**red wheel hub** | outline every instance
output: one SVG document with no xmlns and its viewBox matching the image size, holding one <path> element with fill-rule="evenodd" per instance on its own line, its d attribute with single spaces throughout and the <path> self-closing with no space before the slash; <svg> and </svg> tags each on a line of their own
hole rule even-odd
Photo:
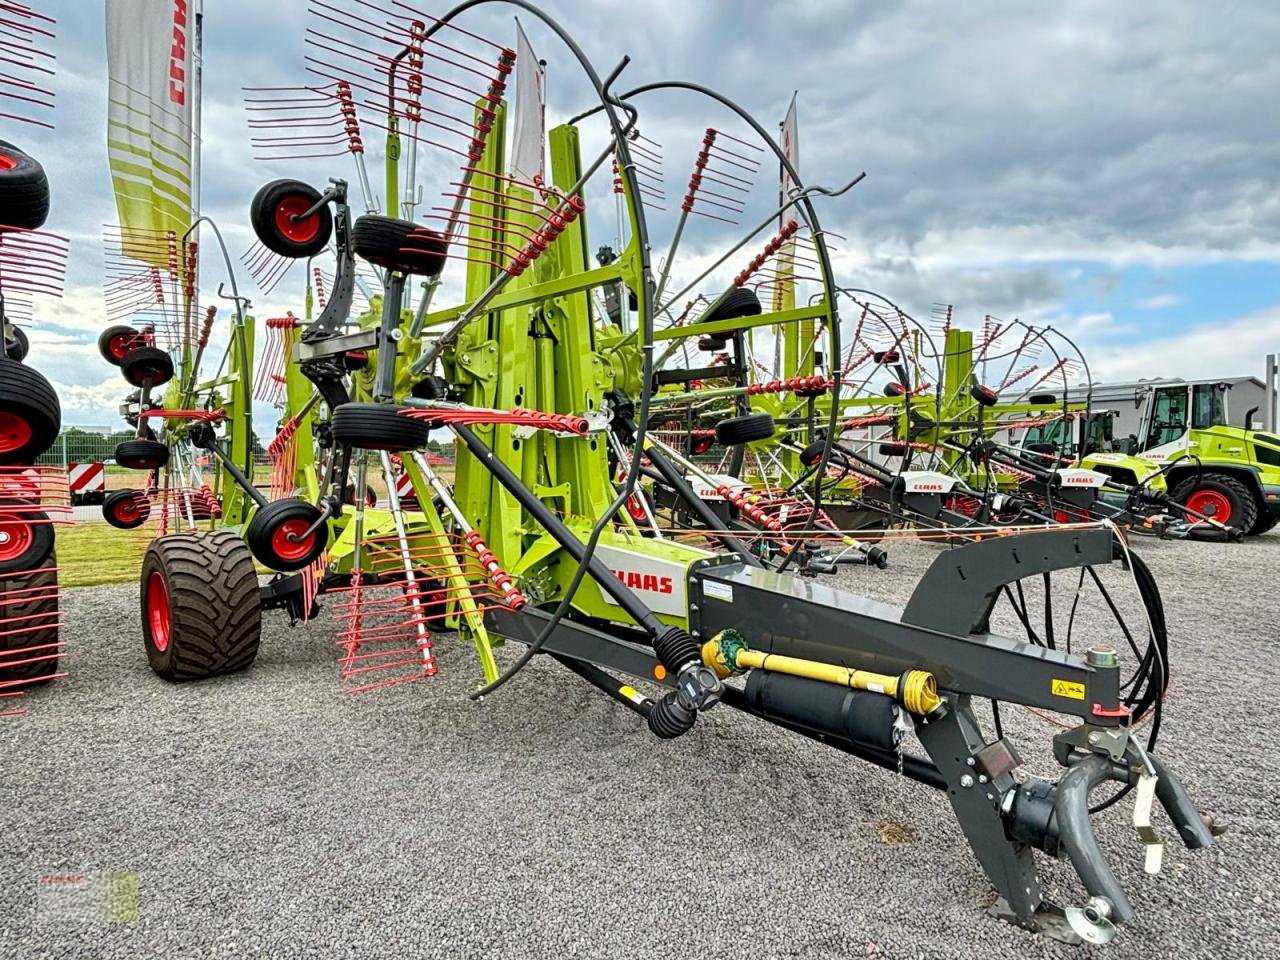
<svg viewBox="0 0 1280 960">
<path fill-rule="evenodd" d="M 138 519 L 141 514 L 141 508 L 139 502 L 134 498 L 127 498 L 116 502 L 112 508 L 113 514 L 116 519 L 122 522 L 128 523 Z"/>
<path fill-rule="evenodd" d="M 275 213 L 275 221 L 277 229 L 290 240 L 296 243 L 305 243 L 315 238 L 320 230 L 320 217 L 318 212 L 302 219 L 303 214 L 313 206 L 312 202 L 301 196 L 287 197 L 278 204 Z"/>
<path fill-rule="evenodd" d="M 169 596 L 163 575 L 158 571 L 153 571 L 148 578 L 146 592 L 146 613 L 152 641 L 157 651 L 162 653 L 167 650 L 171 637 L 171 620 Z"/>
<path fill-rule="evenodd" d="M 314 547 L 315 539 L 314 532 L 303 536 L 312 524 L 307 521 L 300 518 L 286 520 L 277 526 L 271 537 L 272 550 L 280 559 L 292 562 L 302 559 L 308 555 Z"/>
<path fill-rule="evenodd" d="M 30 524 L 10 517 L 1 517 L 0 522 L 0 562 L 9 562 L 14 561 L 23 556 L 31 547 L 34 541 L 34 532 Z"/>
<path fill-rule="evenodd" d="M 134 347 L 143 345 L 141 335 L 134 333 L 124 333 L 111 337 L 108 341 L 108 350 L 112 357 L 121 361 Z"/>
<path fill-rule="evenodd" d="M 6 171 L 15 169 L 18 165 L 17 161 L 9 155 L 0 152 L 0 171 Z"/>
<path fill-rule="evenodd" d="M 1231 502 L 1226 495 L 1216 490 L 1206 489 L 1200 489 L 1193 492 L 1186 501 L 1187 508 L 1223 524 L 1228 523 L 1232 512 Z"/>
<path fill-rule="evenodd" d="M 30 424 L 20 416 L 9 412 L 0 412 L 0 453 L 9 453 L 22 448 L 30 442 L 32 435 L 32 430 Z"/>
</svg>

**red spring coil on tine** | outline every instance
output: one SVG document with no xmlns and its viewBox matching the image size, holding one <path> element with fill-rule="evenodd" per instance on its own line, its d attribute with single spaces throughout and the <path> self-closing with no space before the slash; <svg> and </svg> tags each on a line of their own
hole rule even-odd
<svg viewBox="0 0 1280 960">
<path fill-rule="evenodd" d="M 782 525 L 777 519 L 767 515 L 757 507 L 750 503 L 746 495 L 722 483 L 715 488 L 719 494 L 739 508 L 742 513 L 758 525 L 762 526 L 771 531 L 781 530 Z"/>
<path fill-rule="evenodd" d="M 707 128 L 703 140 L 703 147 L 695 157 L 695 168 L 691 175 L 686 193 L 681 208 L 683 212 L 690 213 L 693 207 L 695 196 L 702 183 L 701 170 L 705 169 L 709 161 L 710 151 L 715 142 L 717 131 L 713 128 Z"/>
<path fill-rule="evenodd" d="M 812 391 L 831 388 L 834 380 L 818 375 L 804 377 L 795 377 L 782 380 L 775 380 L 750 384 L 746 389 L 747 395 L 758 395 L 768 393 Z"/>
<path fill-rule="evenodd" d="M 742 287 L 752 275 L 760 269 L 766 261 L 780 250 L 783 244 L 793 236 L 800 229 L 796 220 L 792 219 L 772 238 L 768 241 L 762 253 L 753 258 L 747 267 L 735 277 L 734 282 L 735 287 Z"/>
<path fill-rule="evenodd" d="M 547 248 L 585 209 L 585 204 L 578 195 L 566 197 L 563 204 L 548 216 L 547 223 L 534 233 L 530 241 L 523 250 L 514 255 L 512 262 L 503 269 L 512 276 L 520 276 Z"/>
<path fill-rule="evenodd" d="M 294 329 L 300 324 L 296 317 L 289 311 L 285 317 L 271 318 L 267 318 L 266 325 L 268 329 Z"/>
<path fill-rule="evenodd" d="M 519 612 L 527 606 L 528 600 L 515 586 L 511 578 L 498 563 L 495 556 L 477 531 L 473 530 L 464 535 L 464 540 L 475 553 L 490 579 L 503 593 L 504 601 L 509 608 Z"/>
<path fill-rule="evenodd" d="M 204 322 L 202 326 L 198 341 L 198 348 L 206 348 L 216 313 L 216 307 L 211 306 L 207 308 Z"/>
</svg>

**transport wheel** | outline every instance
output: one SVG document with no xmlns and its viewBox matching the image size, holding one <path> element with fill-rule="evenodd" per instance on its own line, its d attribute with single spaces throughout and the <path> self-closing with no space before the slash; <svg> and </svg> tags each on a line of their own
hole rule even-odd
<svg viewBox="0 0 1280 960">
<path fill-rule="evenodd" d="M 1251 490 L 1240 480 L 1228 474 L 1218 473 L 1204 473 L 1198 480 L 1194 477 L 1182 482 L 1174 492 L 1172 499 L 1222 524 L 1233 526 L 1242 531 L 1251 531 L 1258 518 L 1258 505 Z"/>
<path fill-rule="evenodd" d="M 129 351 L 120 362 L 121 371 L 126 381 L 136 387 L 141 387 L 149 380 L 152 387 L 158 387 L 170 381 L 174 374 L 174 364 L 168 352 L 159 348 L 148 346 L 138 346 Z"/>
<path fill-rule="evenodd" d="M 348 402 L 334 409 L 331 426 L 333 438 L 336 442 L 364 449 L 398 452 L 421 448 L 427 444 L 430 432 L 429 423 L 400 415 L 400 411 L 406 409 L 394 404 Z"/>
<path fill-rule="evenodd" d="M 46 568 L 0 580 L 0 594 L 7 594 L 17 599 L 5 606 L 4 617 L 25 625 L 25 630 L 0 635 L 0 651 L 25 650 L 30 652 L 12 659 L 30 660 L 34 662 L 0 668 L 0 682 L 21 681 L 24 687 L 46 683 L 58 672 L 59 658 L 57 651 L 59 602 L 57 588 L 56 556 L 51 551 Z M 7 658 L 0 654 L 0 663 Z"/>
<path fill-rule="evenodd" d="M 301 216 L 321 200 L 322 194 L 305 182 L 287 179 L 280 179 L 268 183 L 261 188 L 251 202 L 250 219 L 254 232 L 263 245 L 276 254 L 291 259 L 299 259 L 313 256 L 325 250 L 332 233 L 332 215 L 327 205 L 305 217 Z"/>
<path fill-rule="evenodd" d="M 34 570 L 44 566 L 54 548 L 54 530 L 45 513 L 30 506 L 24 506 L 19 503 L 10 503 L 0 508 L 0 576 Z M 7 619 L 7 615 L 0 611 L 0 618 Z"/>
<path fill-rule="evenodd" d="M 135 349 L 146 346 L 145 337 L 139 329 L 126 325 L 114 325 L 103 330 L 98 339 L 98 349 L 104 360 L 113 365 L 120 366 L 125 357 Z"/>
<path fill-rule="evenodd" d="M 149 516 L 151 502 L 141 490 L 125 489 L 112 492 L 105 497 L 102 504 L 103 517 L 108 524 L 120 529 L 134 529 L 145 523 Z"/>
<path fill-rule="evenodd" d="M 5 327 L 7 335 L 5 339 L 4 350 L 6 357 L 16 362 L 23 362 L 29 351 L 29 340 L 24 331 L 10 322 L 7 322 Z"/>
<path fill-rule="evenodd" d="M 417 274 L 432 277 L 438 276 L 445 264 L 447 249 L 444 239 L 437 233 L 413 222 L 377 215 L 368 214 L 357 218 L 352 229 L 352 246 L 357 254 L 372 264 L 407 274 Z"/>
<path fill-rule="evenodd" d="M 722 420 L 715 426 L 717 439 L 723 446 L 732 446 L 767 439 L 773 436 L 775 427 L 772 416 L 767 413 L 750 413 Z"/>
<path fill-rule="evenodd" d="M 698 343 L 698 349 L 703 352 L 716 353 L 726 350 L 728 341 L 724 337 L 718 336 L 704 336 L 699 338 Z"/>
<path fill-rule="evenodd" d="M 303 569 L 320 557 L 327 545 L 328 525 L 324 524 L 311 533 L 307 532 L 321 516 L 320 509 L 306 502 L 296 499 L 285 499 L 272 502 L 258 509 L 249 523 L 245 538 L 249 549 L 257 560 L 270 569 L 287 572 Z"/>
<path fill-rule="evenodd" d="M 248 549 L 235 533 L 224 530 L 163 536 L 152 541 L 145 554 L 141 574 L 141 614 L 145 649 L 152 671 L 168 681 L 179 682 L 221 675 L 244 669 L 252 663 L 259 649 L 261 629 L 261 604 L 257 572 Z"/>
<path fill-rule="evenodd" d="M 744 287 L 735 287 L 718 306 L 698 317 L 698 324 L 750 316 L 760 315 L 762 311 L 762 306 L 756 293 L 751 289 Z"/>
<path fill-rule="evenodd" d="M 116 463 L 128 469 L 153 470 L 164 466 L 169 462 L 170 451 L 166 444 L 152 440 L 141 439 L 125 441 L 116 446 L 114 456 Z"/>
<path fill-rule="evenodd" d="M 45 171 L 40 163 L 7 141 L 0 140 L 0 196 L 4 197 L 3 226 L 34 230 L 40 228 L 47 219 L 50 203 L 50 191 Z"/>
<path fill-rule="evenodd" d="M 0 357 L 0 465 L 29 464 L 51 447 L 57 437 L 61 424 L 60 405 L 55 391 L 47 379 L 37 371 L 7 358 Z"/>
<path fill-rule="evenodd" d="M 354 506 L 356 502 L 355 482 L 348 482 L 344 490 L 343 502 L 347 505 Z M 378 498 L 376 492 L 370 487 L 366 487 L 365 500 L 367 506 L 372 507 L 376 507 Z M 406 501 L 402 497 L 401 502 L 402 508 L 407 509 L 404 505 Z"/>
</svg>

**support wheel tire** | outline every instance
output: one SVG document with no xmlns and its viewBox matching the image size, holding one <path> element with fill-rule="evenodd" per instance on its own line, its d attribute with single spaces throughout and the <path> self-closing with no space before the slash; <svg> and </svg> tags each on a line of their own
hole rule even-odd
<svg viewBox="0 0 1280 960">
<path fill-rule="evenodd" d="M 170 456 L 170 449 L 166 444 L 153 440 L 142 439 L 125 441 L 117 445 L 114 454 L 114 458 L 117 464 L 128 469 L 153 470 L 166 466 Z"/>
<path fill-rule="evenodd" d="M 141 490 L 123 489 L 108 494 L 102 502 L 102 511 L 104 519 L 108 524 L 119 529 L 133 529 L 139 527 L 149 518 L 151 502 Z"/>
<path fill-rule="evenodd" d="M 261 631 L 261 602 L 256 568 L 245 544 L 231 531 L 168 535 L 153 540 L 146 551 L 141 572 L 141 610 L 144 644 L 152 670 L 167 681 L 180 682 L 227 674 L 249 667 L 258 653 Z"/>
<path fill-rule="evenodd" d="M 0 664 L 10 659 L 36 661 L 0 668 L 0 683 L 15 681 L 24 687 L 47 683 L 59 670 L 58 636 L 59 632 L 59 605 L 56 557 L 51 551 L 46 568 L 18 576 L 0 579 L 0 595 L 11 592 L 20 599 L 6 606 L 4 616 L 26 624 L 26 630 L 0 636 Z M 27 650 L 26 654 L 6 658 L 6 651 Z"/>
<path fill-rule="evenodd" d="M 32 230 L 39 229 L 46 221 L 50 205 L 50 191 L 46 173 L 40 163 L 7 141 L 0 140 L 0 193 L 5 199 L 5 210 L 1 226 Z"/>
<path fill-rule="evenodd" d="M 4 357 L 0 357 L 0 465 L 30 464 L 54 444 L 61 426 L 61 411 L 57 395 L 49 381 L 37 371 Z"/>
<path fill-rule="evenodd" d="M 446 259 L 447 247 L 443 238 L 438 233 L 416 223 L 389 217 L 369 214 L 357 218 L 352 229 L 352 246 L 355 252 L 371 264 L 407 274 L 416 274 L 432 277 L 438 276 L 442 270 Z"/>
<path fill-rule="evenodd" d="M 401 452 L 425 447 L 429 439 L 430 427 L 428 423 L 400 415 L 400 411 L 407 409 L 394 404 L 348 402 L 334 409 L 331 426 L 335 442 L 363 449 Z"/>
<path fill-rule="evenodd" d="M 758 315 L 762 314 L 762 306 L 756 293 L 747 287 L 735 287 L 717 306 L 698 317 L 698 324 Z"/>
<path fill-rule="evenodd" d="M 1172 495 L 1174 500 L 1225 525 L 1229 525 L 1245 532 L 1251 532 L 1258 519 L 1258 504 L 1252 491 L 1245 483 L 1232 475 L 1220 473 L 1205 473 L 1197 480 L 1194 476 L 1180 484 Z"/>
<path fill-rule="evenodd" d="M 750 413 L 722 420 L 715 427 L 717 439 L 723 446 L 733 446 L 771 438 L 774 434 L 775 426 L 772 416 L 767 413 Z"/>
<path fill-rule="evenodd" d="M 7 320 L 5 326 L 7 335 L 4 346 L 4 352 L 8 359 L 21 363 L 29 353 L 29 341 L 25 332 Z"/>
<path fill-rule="evenodd" d="M 256 510 L 247 528 L 245 539 L 252 554 L 259 562 L 273 570 L 288 572 L 304 569 L 317 560 L 327 547 L 328 524 L 323 524 L 314 532 L 305 534 L 321 517 L 321 511 L 313 505 L 299 499 L 285 499 L 272 502 Z"/>
<path fill-rule="evenodd" d="M 300 259 L 317 255 L 326 248 L 333 230 L 332 215 L 327 205 L 306 217 L 301 216 L 321 200 L 322 194 L 305 182 L 280 178 L 261 187 L 251 202 L 250 217 L 252 227 L 257 237 L 268 250 L 289 259 Z"/>
<path fill-rule="evenodd" d="M 34 506 L 24 504 L 20 501 L 0 507 L 0 576 L 8 576 L 42 568 L 54 550 L 54 530 L 45 513 Z M 0 618 L 7 619 L 8 615 L 0 607 Z"/>
<path fill-rule="evenodd" d="M 125 357 L 135 349 L 146 346 L 145 336 L 138 328 L 127 325 L 114 325 L 103 330 L 98 339 L 97 344 L 101 357 L 113 366 L 120 366 Z"/>
<path fill-rule="evenodd" d="M 152 388 L 164 385 L 172 379 L 175 371 L 173 361 L 167 351 L 152 346 L 139 346 L 129 351 L 120 362 L 121 371 L 126 381 L 132 385 L 141 388 L 148 380 Z"/>
</svg>

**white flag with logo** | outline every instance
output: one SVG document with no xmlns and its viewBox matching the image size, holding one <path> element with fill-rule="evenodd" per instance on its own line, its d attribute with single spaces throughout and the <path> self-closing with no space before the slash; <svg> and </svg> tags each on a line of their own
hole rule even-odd
<svg viewBox="0 0 1280 960">
<path fill-rule="evenodd" d="M 193 116 L 197 94 L 193 64 L 198 0 L 106 0 L 106 41 L 108 72 L 108 156 L 126 252 L 163 267 L 163 245 L 148 242 L 148 236 L 172 231 L 180 237 L 191 226 L 194 153 Z"/>
<path fill-rule="evenodd" d="M 795 283 L 793 279 L 795 271 L 795 239 L 788 239 L 777 254 L 777 279 L 774 288 L 773 309 L 777 311 L 795 308 Z M 798 133 L 796 97 L 794 93 L 781 128 L 780 146 L 784 156 L 794 170 L 799 173 Z M 797 186 L 785 165 L 781 165 L 780 184 L 781 202 L 785 202 Z M 794 208 L 787 208 L 780 217 L 779 224 L 780 228 L 796 216 Z"/>
<path fill-rule="evenodd" d="M 511 171 L 512 177 L 527 182 L 544 177 L 545 99 L 543 70 L 520 24 L 517 19 L 516 94 L 514 112 L 514 127 Z"/>
</svg>

